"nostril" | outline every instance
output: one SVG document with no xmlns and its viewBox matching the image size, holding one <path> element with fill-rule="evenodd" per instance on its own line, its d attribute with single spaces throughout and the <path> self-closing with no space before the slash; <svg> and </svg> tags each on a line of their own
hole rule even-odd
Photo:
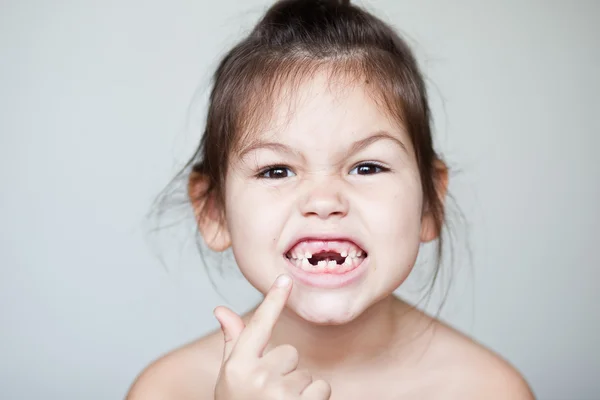
<svg viewBox="0 0 600 400">
<path fill-rule="evenodd" d="M 325 219 L 333 217 L 343 217 L 346 213 L 345 211 L 339 210 L 335 210 L 320 208 L 322 209 L 308 211 L 303 213 L 306 216 L 315 216 L 321 219 Z"/>
<path fill-rule="evenodd" d="M 329 185 L 326 189 L 313 192 L 305 199 L 301 208 L 303 214 L 307 216 L 312 215 L 317 216 L 322 219 L 334 216 L 339 217 L 343 216 L 347 213 L 348 207 L 347 201 L 342 197 L 339 191 Z"/>
</svg>

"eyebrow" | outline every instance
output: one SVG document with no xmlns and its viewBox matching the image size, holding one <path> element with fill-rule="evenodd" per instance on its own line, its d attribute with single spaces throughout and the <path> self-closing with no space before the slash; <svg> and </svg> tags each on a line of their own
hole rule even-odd
<svg viewBox="0 0 600 400">
<path fill-rule="evenodd" d="M 408 152 L 408 150 L 402 141 L 401 141 L 393 135 L 386 131 L 381 130 L 375 132 L 369 136 L 354 143 L 353 143 L 348 152 L 349 155 L 353 155 L 374 143 L 381 140 L 390 140 L 394 142 L 399 146 L 406 152 Z"/>
<path fill-rule="evenodd" d="M 265 149 L 275 151 L 273 152 L 286 153 L 292 155 L 299 158 L 304 158 L 304 156 L 298 151 L 282 143 L 275 142 L 271 142 L 255 141 L 250 145 L 245 147 L 238 152 L 238 156 L 240 159 L 244 158 L 248 154 L 257 150 Z"/>
<path fill-rule="evenodd" d="M 375 132 L 367 137 L 353 143 L 347 153 L 348 156 L 354 155 L 374 143 L 381 140 L 390 140 L 394 142 L 406 152 L 409 152 L 403 142 L 387 131 L 380 130 Z M 254 151 L 262 149 L 267 149 L 275 152 L 286 153 L 299 158 L 304 158 L 304 156 L 298 151 L 282 143 L 272 142 L 257 141 L 239 151 L 238 156 L 241 158 Z"/>
</svg>

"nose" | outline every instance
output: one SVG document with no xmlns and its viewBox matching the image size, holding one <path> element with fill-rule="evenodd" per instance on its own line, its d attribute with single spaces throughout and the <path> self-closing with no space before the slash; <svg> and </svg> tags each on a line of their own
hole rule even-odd
<svg viewBox="0 0 600 400">
<path fill-rule="evenodd" d="M 349 206 L 348 202 L 342 191 L 341 184 L 330 179 L 326 179 L 312 185 L 300 200 L 300 209 L 303 216 L 315 216 L 321 219 L 327 219 L 333 217 L 342 217 L 347 215 Z"/>
</svg>

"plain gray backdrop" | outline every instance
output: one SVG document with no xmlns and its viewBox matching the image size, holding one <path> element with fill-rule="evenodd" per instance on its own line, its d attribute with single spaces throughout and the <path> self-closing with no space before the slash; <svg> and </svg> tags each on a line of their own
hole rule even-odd
<svg viewBox="0 0 600 400">
<path fill-rule="evenodd" d="M 213 289 L 193 242 L 193 227 L 184 207 L 180 213 L 182 222 L 155 241 L 145 217 L 153 199 L 193 151 L 200 136 L 210 76 L 223 53 L 252 26 L 270 1 L 137 0 L 99 1 L 3 0 L 0 4 L 0 399 L 122 399 L 135 376 L 154 358 L 217 327 L 212 311 L 218 304 L 230 304 L 240 312 L 253 306 L 260 296 L 236 274 L 230 261 L 227 275 L 212 274 L 224 298 Z M 506 357 L 523 373 L 540 399 L 600 399 L 600 321 L 599 302 L 600 148 L 600 1 L 379 0 L 362 3 L 403 32 L 414 49 L 427 76 L 434 114 L 437 146 L 455 169 L 450 189 L 467 219 L 469 231 L 457 227 L 456 251 L 470 245 L 472 258 L 458 257 L 450 296 L 441 317 Z"/>
</svg>

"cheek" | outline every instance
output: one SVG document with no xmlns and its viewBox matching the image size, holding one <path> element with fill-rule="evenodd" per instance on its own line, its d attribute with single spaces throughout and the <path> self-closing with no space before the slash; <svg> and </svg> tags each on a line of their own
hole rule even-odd
<svg viewBox="0 0 600 400">
<path fill-rule="evenodd" d="M 370 219 L 377 223 L 380 228 L 390 233 L 395 232 L 405 232 L 409 234 L 415 230 L 419 230 L 421 222 L 422 196 L 420 182 L 419 178 L 411 172 L 407 172 L 403 175 L 385 185 L 380 185 L 369 192 L 369 199 L 373 203 L 369 208 Z"/>
<path fill-rule="evenodd" d="M 402 180 L 381 189 L 381 193 L 373 194 L 372 203 L 367 211 L 369 214 L 368 219 L 375 242 L 374 248 L 379 249 L 374 256 L 384 265 L 389 265 L 400 270 L 411 268 L 415 261 L 420 245 L 422 195 L 418 178 L 408 176 Z"/>
<path fill-rule="evenodd" d="M 231 236 L 233 253 L 241 272 L 252 285 L 260 290 L 266 290 L 275 278 L 274 273 L 269 266 L 273 264 L 273 254 L 277 255 L 276 250 L 285 214 L 283 207 L 286 203 L 282 201 L 274 201 L 273 194 L 263 188 L 246 185 L 232 185 L 226 197 L 226 213 L 229 232 Z"/>
<path fill-rule="evenodd" d="M 231 191 L 231 195 L 227 197 L 226 206 L 226 213 L 228 222 L 228 226 L 233 237 L 243 240 L 260 243 L 262 248 L 269 244 L 268 238 L 272 241 L 278 238 L 278 234 L 282 223 L 282 217 L 285 213 L 286 200 L 282 199 L 278 199 L 277 193 L 273 193 L 272 191 L 258 186 L 243 185 L 237 189 L 239 190 Z"/>
</svg>

